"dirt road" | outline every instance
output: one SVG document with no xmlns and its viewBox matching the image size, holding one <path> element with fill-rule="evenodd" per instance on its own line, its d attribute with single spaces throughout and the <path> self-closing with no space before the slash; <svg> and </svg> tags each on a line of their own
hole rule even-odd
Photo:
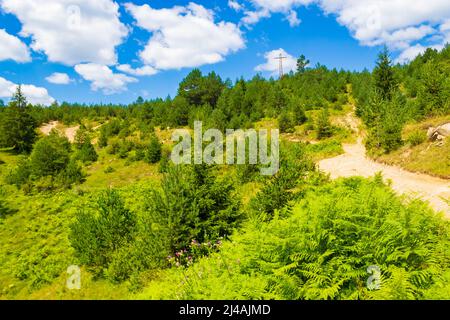
<svg viewBox="0 0 450 320">
<path fill-rule="evenodd" d="M 366 150 L 363 144 L 363 139 L 361 136 L 356 144 L 348 144 L 343 146 L 345 153 L 337 157 L 323 160 L 318 163 L 320 170 L 329 173 L 332 179 L 340 177 L 360 176 L 367 177 L 373 176 L 380 171 L 383 174 L 384 178 L 392 180 L 392 188 L 399 194 L 405 194 L 414 197 L 419 197 L 429 202 L 435 210 L 444 212 L 450 220 L 450 207 L 444 199 L 450 199 L 450 180 L 437 178 L 423 174 L 409 172 L 398 167 L 378 163 L 366 157 Z M 352 129 L 358 128 L 356 118 L 351 116 L 346 118 L 349 124 Z"/>
</svg>

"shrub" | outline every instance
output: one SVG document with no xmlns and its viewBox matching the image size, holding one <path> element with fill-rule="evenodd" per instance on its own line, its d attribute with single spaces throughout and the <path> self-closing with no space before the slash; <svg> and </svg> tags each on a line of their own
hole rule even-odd
<svg viewBox="0 0 450 320">
<path fill-rule="evenodd" d="M 426 133 L 420 130 L 416 130 L 409 135 L 406 140 L 410 145 L 414 147 L 423 143 L 427 140 L 427 136 Z"/>
<path fill-rule="evenodd" d="M 86 140 L 79 148 L 79 149 L 76 155 L 76 158 L 84 163 L 92 162 L 96 162 L 98 159 L 98 155 L 94 147 L 90 141 Z"/>
<path fill-rule="evenodd" d="M 116 190 L 108 190 L 100 195 L 96 201 L 97 205 L 94 212 L 89 212 L 83 209 L 77 215 L 76 220 L 71 226 L 71 230 L 69 238 L 71 243 L 80 262 L 96 269 L 101 270 L 108 267 L 113 260 L 115 253 L 122 248 L 130 244 L 133 238 L 136 227 L 136 217 L 134 213 L 125 208 L 125 205 Z"/>
<path fill-rule="evenodd" d="M 288 152 L 285 148 L 281 149 L 281 162 L 279 172 L 265 183 L 262 189 L 250 202 L 250 210 L 258 215 L 264 215 L 260 218 L 265 219 L 264 214 L 271 218 L 274 216 L 275 211 L 281 209 L 287 205 L 290 200 L 294 199 L 295 195 L 294 189 L 302 178 L 304 178 L 307 173 L 314 170 L 314 164 L 308 159 L 304 147 L 300 145 L 293 145 L 289 147 Z"/>
<path fill-rule="evenodd" d="M 30 157 L 31 172 L 36 177 L 51 176 L 55 176 L 65 169 L 70 159 L 71 146 L 67 138 L 59 136 L 56 132 L 52 132 L 49 136 L 43 138 L 37 142 Z"/>
<path fill-rule="evenodd" d="M 332 136 L 332 126 L 329 119 L 329 113 L 327 108 L 324 108 L 319 114 L 316 124 L 317 136 L 318 139 L 322 139 L 327 138 Z"/>
<path fill-rule="evenodd" d="M 450 259 L 448 253 L 450 234 L 449 224 L 420 201 L 414 201 L 406 204 L 378 179 L 350 178 L 331 183 L 309 191 L 285 216 L 265 223 L 258 221 L 250 222 L 241 233 L 233 236 L 231 241 L 226 241 L 219 253 L 203 258 L 186 269 L 168 271 L 157 280 L 150 283 L 140 298 L 163 299 L 272 299 L 293 300 L 402 299 L 423 299 L 429 297 L 445 297 L 450 287 L 449 277 Z M 366 284 L 370 275 L 367 271 L 369 266 L 378 266 L 381 271 L 381 286 L 379 290 L 370 291 Z M 182 282 L 184 278 L 191 281 Z"/>
<path fill-rule="evenodd" d="M 146 162 L 153 164 L 154 164 L 160 161 L 162 156 L 162 145 L 156 135 L 152 135 L 150 139 L 150 142 L 146 152 L 145 157 Z"/>
<path fill-rule="evenodd" d="M 294 126 L 295 126 L 289 113 L 285 112 L 282 112 L 279 117 L 278 119 L 280 132 L 283 133 L 290 133 L 294 131 Z"/>
<path fill-rule="evenodd" d="M 0 198 L 0 219 L 4 218 L 8 213 L 9 211 L 8 206 L 7 208 L 5 200 L 1 198 L 1 195 Z"/>
<path fill-rule="evenodd" d="M 196 239 L 201 242 L 213 241 L 231 234 L 235 227 L 239 224 L 241 216 L 238 203 L 233 196 L 234 188 L 229 179 L 218 179 L 213 177 L 213 168 L 200 165 L 194 166 L 170 167 L 162 182 L 162 192 L 153 191 L 146 202 L 147 210 L 146 218 L 148 224 L 153 226 L 155 237 L 167 238 L 167 247 L 172 253 L 187 247 L 192 239 Z"/>
<path fill-rule="evenodd" d="M 74 184 L 78 184 L 82 183 L 85 179 L 85 175 L 75 159 L 71 159 L 68 164 L 64 171 L 61 172 L 58 177 L 58 181 L 61 187 L 68 189 L 69 188 Z"/>
<path fill-rule="evenodd" d="M 113 167 L 109 166 L 105 168 L 104 172 L 105 174 L 109 174 L 115 172 L 115 169 Z"/>
<path fill-rule="evenodd" d="M 23 185 L 29 180 L 31 173 L 31 167 L 30 162 L 27 157 L 21 157 L 18 161 L 17 166 L 12 170 L 9 173 L 5 178 L 5 182 L 12 185 L 16 185 L 19 188 Z"/>
<path fill-rule="evenodd" d="M 106 131 L 106 130 L 103 126 L 100 130 L 100 134 L 97 143 L 99 148 L 103 148 L 107 147 L 108 143 L 108 137 Z"/>
</svg>

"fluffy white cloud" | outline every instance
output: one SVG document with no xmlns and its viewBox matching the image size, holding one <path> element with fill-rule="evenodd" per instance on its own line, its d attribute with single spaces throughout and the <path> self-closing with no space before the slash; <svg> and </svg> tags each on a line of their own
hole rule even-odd
<svg viewBox="0 0 450 320">
<path fill-rule="evenodd" d="M 318 5 L 325 13 L 334 15 L 339 23 L 349 29 L 353 37 L 363 45 L 371 46 L 387 44 L 393 50 L 400 51 L 399 61 L 414 58 L 414 53 L 419 53 L 426 40 L 435 39 L 435 41 L 428 42 L 428 47 L 438 47 L 450 41 L 450 0 L 440 0 L 415 1 L 407 0 L 277 0 L 246 0 L 254 9 L 246 12 L 241 22 L 248 24 L 256 23 L 262 18 L 268 17 L 275 12 L 284 13 L 292 26 L 298 25 L 298 18 L 294 15 L 295 9 L 305 5 L 314 4 Z"/>
<path fill-rule="evenodd" d="M 228 6 L 234 10 L 237 11 L 239 11 L 243 9 L 243 6 L 238 2 L 234 0 L 229 0 L 228 2 Z"/>
<path fill-rule="evenodd" d="M 5 60 L 13 60 L 17 62 L 30 62 L 31 60 L 30 54 L 27 46 L 18 38 L 14 36 L 7 33 L 4 29 L 0 29 L 0 61 Z"/>
<path fill-rule="evenodd" d="M 53 73 L 53 74 L 47 77 L 46 80 L 51 83 L 55 84 L 59 84 L 63 85 L 68 84 L 72 81 L 68 75 L 64 73 Z"/>
<path fill-rule="evenodd" d="M 284 49 L 280 48 L 280 49 L 267 52 L 264 56 L 266 60 L 265 64 L 258 65 L 255 69 L 255 71 L 270 72 L 272 76 L 278 75 L 279 71 L 279 59 L 280 55 L 286 58 L 283 61 L 283 70 L 286 74 L 291 71 L 295 71 L 297 67 L 297 60 L 291 55 L 287 53 Z"/>
<path fill-rule="evenodd" d="M 75 71 L 79 74 L 86 80 L 91 82 L 91 89 L 94 91 L 102 90 L 103 94 L 109 95 L 122 92 L 127 90 L 127 84 L 137 82 L 137 79 L 123 74 L 114 73 L 108 66 L 91 63 L 87 64 L 81 64 L 75 66 Z"/>
<path fill-rule="evenodd" d="M 119 7 L 117 3 L 111 0 L 99 0 L 95 1 L 85 0 L 0 0 L 0 6 L 6 12 L 16 15 L 22 24 L 21 36 L 32 38 L 31 49 L 45 53 L 49 61 L 62 63 L 68 65 L 73 65 L 86 62 L 90 62 L 102 64 L 115 64 L 117 59 L 115 49 L 121 43 L 128 33 L 127 28 L 119 21 Z"/>
<path fill-rule="evenodd" d="M 207 64 L 213 64 L 224 60 L 225 56 L 246 47 L 240 30 L 235 24 L 227 22 L 215 22 L 213 12 L 204 8 L 203 6 L 191 3 L 185 7 L 179 6 L 168 9 L 154 9 L 148 5 L 139 6 L 129 3 L 125 5 L 127 9 L 136 20 L 138 26 L 151 32 L 152 36 L 145 48 L 139 55 L 145 64 L 161 70 L 176 69 L 187 67 L 196 67 Z"/>
<path fill-rule="evenodd" d="M 119 71 L 136 76 L 149 76 L 154 75 L 159 72 L 154 68 L 150 66 L 144 66 L 140 68 L 133 69 L 129 64 L 124 64 L 116 67 Z"/>
<path fill-rule="evenodd" d="M 27 99 L 29 103 L 35 104 L 48 105 L 52 104 L 56 100 L 51 97 L 46 89 L 41 87 L 37 87 L 33 85 L 22 85 L 22 90 Z M 0 97 L 5 98 L 11 98 L 13 94 L 14 94 L 16 90 L 18 85 L 10 81 L 0 77 Z"/>
<path fill-rule="evenodd" d="M 402 50 L 397 60 L 404 62 L 409 61 L 426 49 L 423 45 L 416 43 L 423 40 L 430 36 L 438 36 L 442 37 L 438 30 L 432 27 L 442 25 L 450 16 L 450 1 L 446 0 L 413 1 L 407 0 L 363 0 L 359 1 L 347 0 L 317 0 L 325 12 L 335 14 L 339 23 L 347 27 L 361 44 L 370 46 L 384 44 L 395 50 Z M 442 46 L 443 42 L 430 44 L 431 47 Z"/>
<path fill-rule="evenodd" d="M 301 24 L 301 20 L 299 19 L 296 11 L 292 10 L 287 16 L 286 18 L 288 21 L 291 27 L 295 27 Z"/>
<path fill-rule="evenodd" d="M 272 13 L 281 13 L 285 14 L 287 19 L 292 27 L 299 25 L 301 21 L 298 19 L 296 11 L 294 9 L 298 7 L 308 5 L 312 3 L 317 0 L 276 0 L 278 1 L 270 0 L 248 0 L 254 8 L 254 10 L 249 10 L 245 11 L 245 15 L 242 20 L 243 24 L 250 25 L 259 22 L 262 18 L 266 18 L 270 17 Z"/>
</svg>

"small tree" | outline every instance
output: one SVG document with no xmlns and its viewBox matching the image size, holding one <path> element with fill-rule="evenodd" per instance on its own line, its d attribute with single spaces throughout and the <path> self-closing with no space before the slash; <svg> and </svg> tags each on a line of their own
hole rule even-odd
<svg viewBox="0 0 450 320">
<path fill-rule="evenodd" d="M 158 138 L 157 138 L 156 134 L 153 134 L 150 139 L 150 141 L 149 145 L 147 149 L 145 158 L 146 162 L 153 164 L 158 162 L 161 160 L 162 152 L 162 145 Z"/>
<path fill-rule="evenodd" d="M 106 129 L 102 127 L 100 131 L 100 135 L 97 143 L 99 148 L 104 148 L 108 146 L 108 138 L 107 131 Z"/>
<path fill-rule="evenodd" d="M 36 129 L 38 124 L 32 116 L 25 97 L 20 86 L 18 86 L 15 94 L 13 95 L 12 100 L 9 105 L 2 113 L 0 120 L 0 146 L 14 148 L 15 151 L 19 153 L 29 153 L 32 149 L 34 143 L 37 137 Z"/>
<path fill-rule="evenodd" d="M 286 133 L 293 132 L 294 130 L 294 124 L 290 115 L 288 112 L 282 112 L 279 117 L 278 119 L 280 132 L 282 133 Z"/>
<path fill-rule="evenodd" d="M 383 51 L 379 54 L 375 69 L 373 73 L 375 81 L 375 86 L 379 91 L 383 99 L 388 100 L 392 98 L 393 93 L 398 87 L 398 82 L 396 78 L 394 68 L 392 67 L 392 63 L 389 51 L 386 46 Z"/>
<path fill-rule="evenodd" d="M 78 151 L 76 156 L 78 160 L 82 161 L 84 163 L 90 162 L 94 162 L 98 160 L 98 155 L 92 143 L 88 140 L 87 139 Z"/>
<path fill-rule="evenodd" d="M 30 157 L 31 172 L 35 177 L 52 176 L 56 176 L 66 168 L 69 162 L 70 158 L 71 146 L 67 138 L 59 135 L 56 131 L 52 131 L 50 135 L 39 140 L 36 144 Z"/>
<path fill-rule="evenodd" d="M 69 237 L 70 241 L 75 252 L 81 263 L 94 267 L 101 268 L 106 268 L 112 261 L 115 253 L 120 249 L 129 244 L 133 237 L 136 226 L 136 215 L 125 207 L 124 203 L 117 192 L 113 190 L 109 190 L 99 196 L 96 202 L 97 206 L 95 214 L 84 210 L 80 211 L 75 221 L 71 226 L 71 231 Z"/>
<path fill-rule="evenodd" d="M 89 133 L 85 126 L 82 125 L 78 131 L 75 137 L 75 146 L 77 150 L 76 158 L 84 163 L 97 161 L 98 155 L 94 147 L 91 142 L 91 138 Z"/>
<path fill-rule="evenodd" d="M 310 61 L 303 55 L 301 55 L 297 60 L 297 72 L 300 73 L 304 73 L 306 71 L 306 67 L 310 64 Z"/>
<path fill-rule="evenodd" d="M 332 136 L 332 126 L 329 119 L 329 113 L 328 108 L 324 108 L 319 114 L 316 124 L 317 135 L 318 139 L 322 139 L 327 138 Z"/>
</svg>

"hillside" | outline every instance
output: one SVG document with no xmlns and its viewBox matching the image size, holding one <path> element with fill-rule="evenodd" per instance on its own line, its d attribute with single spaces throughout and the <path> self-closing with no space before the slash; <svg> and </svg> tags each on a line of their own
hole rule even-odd
<svg viewBox="0 0 450 320">
<path fill-rule="evenodd" d="M 439 52 L 431 49 L 409 64 L 393 66 L 387 52 L 381 52 L 374 72 L 353 72 L 330 70 L 320 64 L 313 68 L 302 68 L 277 80 L 257 76 L 252 79 L 224 80 L 214 72 L 205 75 L 195 68 L 180 84 L 175 98 L 148 100 L 140 99 L 128 105 L 87 105 L 63 103 L 47 107 L 29 104 L 20 86 L 9 105 L 0 109 L 0 299 L 279 299 L 283 300 L 350 299 L 448 299 L 450 292 L 449 152 L 447 138 L 430 142 L 426 136 L 428 129 L 449 122 L 450 76 L 450 46 Z M 279 155 L 278 170 L 272 175 L 261 174 L 268 163 L 242 163 L 192 163 L 175 165 L 171 156 L 178 143 L 171 138 L 178 128 L 191 135 L 197 121 L 202 121 L 203 131 L 223 136 L 227 129 L 244 130 L 279 129 L 281 139 L 277 154 L 276 133 L 270 133 L 266 147 L 259 139 L 254 150 L 259 154 Z M 67 284 L 69 266 L 77 266 L 81 272 L 80 290 L 72 290 Z M 368 267 L 380 269 L 376 288 L 368 283 Z M 225 156 L 214 148 L 209 155 L 223 161 Z M 190 149 L 182 155 L 195 160 L 195 150 Z M 196 145 L 194 135 L 183 141 Z M 203 151 L 210 147 L 205 140 L 200 145 Z M 249 141 L 244 149 L 252 150 Z"/>
</svg>

